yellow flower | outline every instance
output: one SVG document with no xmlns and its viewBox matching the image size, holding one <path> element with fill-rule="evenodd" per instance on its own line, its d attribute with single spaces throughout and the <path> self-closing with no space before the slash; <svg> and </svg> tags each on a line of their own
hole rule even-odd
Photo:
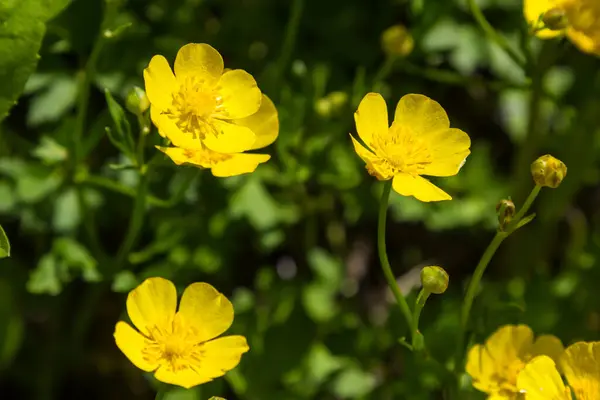
<svg viewBox="0 0 600 400">
<path fill-rule="evenodd" d="M 413 196 L 424 202 L 447 200 L 452 199 L 449 195 L 425 179 L 420 175 L 439 176 L 451 176 L 457 174 L 470 152 L 470 139 L 466 132 L 451 127 L 447 115 L 442 107 L 435 101 L 423 95 L 409 94 L 401 98 L 396 108 L 393 125 L 389 126 L 387 107 L 382 95 L 375 93 L 369 93 L 362 100 L 355 115 L 356 128 L 360 138 L 368 148 L 366 148 L 352 137 L 355 151 L 365 161 L 368 172 L 381 180 L 393 179 L 392 185 L 395 191 L 404 196 Z"/>
<path fill-rule="evenodd" d="M 134 329 L 127 323 L 121 321 L 116 324 L 114 336 L 118 347 L 136 367 L 148 372 L 154 371 L 156 379 L 163 382 L 188 388 L 204 383 L 221 376 L 238 365 L 242 354 L 249 350 L 246 340 L 243 336 L 228 336 L 216 338 L 229 328 L 233 320 L 233 307 L 228 299 L 208 283 L 193 283 L 185 289 L 177 311 L 177 292 L 172 282 L 156 277 L 147 279 L 129 294 L 126 302 L 128 315 L 138 331 Z"/>
<path fill-rule="evenodd" d="M 577 400 L 600 400 L 600 342 L 577 342 L 567 348 L 560 360 L 560 366 Z M 525 395 L 525 400 L 571 400 L 571 392 L 564 384 L 554 363 L 543 357 L 538 357 L 531 362 L 519 376 L 518 383 L 519 388 Z M 540 393 L 545 394 L 552 397 L 542 397 Z"/>
<path fill-rule="evenodd" d="M 173 144 L 178 147 L 156 147 L 171 158 L 177 165 L 190 164 L 204 168 L 210 168 L 213 175 L 219 177 L 226 177 L 253 172 L 260 163 L 264 163 L 270 159 L 270 155 L 266 154 L 244 153 L 219 153 L 202 144 L 195 147 L 187 147 L 186 143 L 177 142 L 177 136 L 173 134 Z M 255 140 L 249 150 L 262 148 L 272 143 L 278 137 L 279 125 L 277 111 L 274 104 L 267 96 L 263 94 L 260 108 L 257 112 L 248 117 L 235 121 L 235 125 L 246 127 L 255 134 Z M 172 121 L 165 121 L 165 132 L 172 130 L 176 132 L 177 128 Z"/>
<path fill-rule="evenodd" d="M 566 35 L 579 49 L 585 52 L 600 55 L 600 2 L 597 0 L 524 0 L 524 13 L 527 20 L 533 27 L 540 27 L 540 17 L 550 11 L 554 13 L 560 12 L 564 12 L 567 22 Z M 541 29 L 536 31 L 536 35 L 541 38 L 551 38 L 564 33 L 560 31 L 555 31 L 548 29 Z"/>
<path fill-rule="evenodd" d="M 533 331 L 527 325 L 507 325 L 500 328 L 489 337 L 484 345 L 475 345 L 469 351 L 467 359 L 466 371 L 472 378 L 474 387 L 488 394 L 490 399 L 498 400 L 503 399 L 518 399 L 517 377 L 528 361 L 538 355 L 547 355 L 553 359 L 558 360 L 564 349 L 559 339 L 551 335 L 541 335 L 534 341 Z"/>
</svg>

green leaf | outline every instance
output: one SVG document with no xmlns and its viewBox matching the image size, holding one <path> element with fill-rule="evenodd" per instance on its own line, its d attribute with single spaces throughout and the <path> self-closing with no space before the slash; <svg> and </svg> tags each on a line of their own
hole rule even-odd
<svg viewBox="0 0 600 400">
<path fill-rule="evenodd" d="M 23 91 L 26 81 L 35 70 L 39 59 L 38 53 L 46 30 L 45 23 L 59 12 L 68 4 L 70 0 L 4 0 L 0 5 L 0 79 L 3 83 L 0 87 L 0 122 L 6 117 L 9 111 Z"/>
<path fill-rule="evenodd" d="M 5 258 L 10 256 L 10 244 L 8 240 L 8 238 L 5 232 L 1 226 L 0 227 L 0 258 Z"/>
<path fill-rule="evenodd" d="M 130 124 L 123 109 L 120 104 L 116 102 L 108 90 L 106 88 L 105 95 L 110 115 L 115 125 L 116 131 L 113 131 L 107 127 L 106 131 L 110 141 L 120 150 L 132 160 L 135 160 L 134 142 L 133 141 Z"/>
<path fill-rule="evenodd" d="M 46 136 L 42 136 L 38 145 L 32 152 L 32 155 L 49 165 L 55 164 L 66 160 L 68 153 L 66 148 L 57 142 L 53 138 Z"/>
<path fill-rule="evenodd" d="M 347 399 L 362 398 L 369 394 L 376 387 L 376 379 L 374 375 L 370 373 L 361 370 L 356 367 L 351 367 L 342 372 L 335 380 L 333 384 L 333 390 L 335 394 L 341 398 Z"/>
<path fill-rule="evenodd" d="M 139 280 L 138 280 L 133 272 L 125 270 L 126 271 L 121 271 L 116 274 L 113 281 L 111 288 L 114 292 L 123 293 L 129 292 L 133 289 L 139 284 Z"/>
<path fill-rule="evenodd" d="M 41 258 L 35 270 L 31 272 L 27 285 L 27 290 L 32 293 L 37 294 L 43 294 L 58 295 L 62 289 L 61 279 L 59 277 L 59 266 L 56 258 L 54 254 L 48 253 Z"/>
</svg>

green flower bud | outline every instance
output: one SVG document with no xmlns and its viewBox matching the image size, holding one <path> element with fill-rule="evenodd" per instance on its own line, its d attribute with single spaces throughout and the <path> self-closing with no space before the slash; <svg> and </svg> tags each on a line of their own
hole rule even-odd
<svg viewBox="0 0 600 400">
<path fill-rule="evenodd" d="M 135 86 L 129 91 L 126 100 L 126 106 L 128 110 L 134 114 L 139 115 L 143 114 L 150 106 L 149 100 L 144 90 L 139 87 Z"/>
<path fill-rule="evenodd" d="M 553 8 L 542 15 L 541 19 L 545 27 L 553 31 L 560 31 L 565 29 L 568 27 L 569 23 L 567 16 L 564 10 L 559 8 Z"/>
<path fill-rule="evenodd" d="M 406 56 L 411 53 L 414 47 L 414 41 L 408 30 L 403 25 L 395 25 L 386 29 L 382 34 L 381 43 L 383 51 L 389 56 Z"/>
<path fill-rule="evenodd" d="M 516 210 L 514 203 L 509 199 L 503 199 L 496 205 L 496 210 L 500 227 L 499 229 L 503 231 L 506 226 L 510 223 L 515 214 Z"/>
<path fill-rule="evenodd" d="M 563 162 L 548 154 L 538 158 L 538 159 L 531 164 L 531 172 L 534 182 L 540 186 L 545 187 L 557 188 L 560 184 L 567 174 L 567 167 Z"/>
<path fill-rule="evenodd" d="M 420 276 L 423 289 L 429 292 L 436 294 L 441 294 L 445 292 L 448 286 L 449 281 L 449 277 L 446 271 L 442 268 L 438 266 L 427 266 L 422 269 Z"/>
</svg>

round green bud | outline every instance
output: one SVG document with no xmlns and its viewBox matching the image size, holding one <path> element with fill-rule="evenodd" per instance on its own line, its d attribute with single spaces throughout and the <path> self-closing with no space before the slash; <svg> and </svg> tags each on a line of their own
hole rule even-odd
<svg viewBox="0 0 600 400">
<path fill-rule="evenodd" d="M 135 86 L 129 91 L 126 100 L 126 106 L 128 110 L 134 114 L 139 115 L 143 114 L 150 106 L 149 100 L 144 90 L 139 87 Z"/>
<path fill-rule="evenodd" d="M 386 29 L 382 34 L 381 43 L 383 51 L 389 56 L 406 56 L 411 53 L 414 47 L 414 41 L 409 31 L 402 25 L 395 25 Z"/>
<path fill-rule="evenodd" d="M 538 158 L 538 159 L 531 164 L 531 173 L 534 181 L 538 186 L 546 187 L 557 188 L 560 184 L 567 174 L 567 167 L 563 162 L 548 154 Z"/>
<path fill-rule="evenodd" d="M 565 29 L 568 27 L 569 23 L 567 16 L 564 10 L 560 8 L 553 8 L 543 14 L 541 19 L 545 27 L 553 31 L 560 31 Z"/>
<path fill-rule="evenodd" d="M 438 266 L 425 266 L 422 270 L 420 275 L 421 279 L 422 286 L 425 290 L 435 294 L 441 294 L 445 292 L 448 286 L 449 282 L 449 276 L 446 271 L 442 268 Z"/>
</svg>

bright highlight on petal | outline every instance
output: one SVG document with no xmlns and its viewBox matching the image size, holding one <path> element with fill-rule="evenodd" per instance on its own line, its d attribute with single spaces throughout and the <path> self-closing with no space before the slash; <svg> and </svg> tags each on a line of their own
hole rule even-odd
<svg viewBox="0 0 600 400">
<path fill-rule="evenodd" d="M 278 137 L 279 125 L 277 111 L 272 101 L 262 94 L 251 74 L 241 70 L 225 70 L 221 55 L 211 45 L 191 43 L 184 46 L 178 52 L 174 66 L 174 75 L 165 57 L 155 55 L 144 72 L 146 88 L 151 105 L 151 119 L 161 136 L 170 141 L 174 147 L 159 149 L 169 155 L 176 164 L 191 164 L 204 168 L 211 168 L 214 176 L 233 176 L 254 171 L 260 163 L 266 162 L 270 157 L 266 155 L 242 154 L 247 151 L 262 148 L 272 143 Z"/>
<path fill-rule="evenodd" d="M 179 308 L 179 312 L 175 313 L 177 298 L 175 287 L 171 282 L 162 278 L 149 278 L 131 292 L 128 297 L 127 306 L 129 316 L 139 330 L 138 332 L 125 322 L 117 322 L 114 335 L 116 344 L 135 366 L 145 371 L 154 371 L 156 380 L 188 388 L 204 383 L 221 376 L 238 365 L 243 354 L 249 350 L 246 340 L 243 336 L 228 336 L 216 338 L 228 329 L 233 321 L 233 306 L 226 297 L 207 283 L 193 283 L 184 291 Z"/>
<path fill-rule="evenodd" d="M 362 100 L 355 115 L 356 128 L 360 138 L 368 148 L 352 138 L 355 151 L 366 164 L 367 172 L 381 180 L 393 179 L 393 189 L 401 195 L 412 196 L 424 202 L 450 200 L 451 196 L 421 176 L 451 176 L 457 174 L 470 153 L 470 137 L 464 132 L 455 128 L 451 128 L 447 115 L 442 107 L 435 101 L 423 95 L 409 94 L 401 98 L 396 108 L 394 120 L 391 126 L 388 125 L 387 107 L 382 96 L 376 93 L 369 93 Z"/>
<path fill-rule="evenodd" d="M 517 380 L 517 385 L 519 392 L 524 394 L 526 400 L 571 400 L 571 395 L 569 390 L 564 384 L 556 368 L 555 362 L 549 356 L 539 356 L 530 361 L 519 374 Z"/>
</svg>

